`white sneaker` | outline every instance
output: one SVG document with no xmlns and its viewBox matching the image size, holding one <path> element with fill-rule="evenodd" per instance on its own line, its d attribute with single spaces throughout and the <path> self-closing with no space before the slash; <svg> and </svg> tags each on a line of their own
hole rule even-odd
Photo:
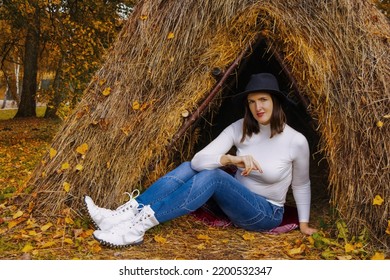
<svg viewBox="0 0 390 280">
<path fill-rule="evenodd" d="M 135 190 L 131 193 L 126 193 L 131 198 L 126 203 L 120 206 L 115 210 L 108 209 L 99 207 L 95 205 L 91 197 L 87 196 L 84 197 L 84 202 L 89 215 L 95 226 L 99 229 L 104 230 L 108 230 L 112 227 L 125 221 L 128 221 L 134 218 L 137 213 L 139 212 L 138 208 L 139 204 L 135 199 L 139 194 L 139 190 Z"/>
<path fill-rule="evenodd" d="M 158 220 L 155 217 L 154 212 L 149 205 L 145 205 L 142 209 L 132 220 L 124 222 L 113 227 L 109 230 L 98 230 L 94 231 L 93 236 L 97 240 L 103 245 L 111 247 L 124 247 L 132 245 L 137 245 L 142 243 L 145 232 L 149 229 L 159 224 Z"/>
</svg>

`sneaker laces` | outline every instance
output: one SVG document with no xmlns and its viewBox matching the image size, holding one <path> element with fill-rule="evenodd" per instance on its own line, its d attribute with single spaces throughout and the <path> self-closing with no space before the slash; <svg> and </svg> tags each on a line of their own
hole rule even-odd
<svg viewBox="0 0 390 280">
<path fill-rule="evenodd" d="M 142 223 L 143 224 L 145 220 L 152 216 L 150 214 L 148 210 L 147 212 L 145 207 L 142 207 L 141 211 L 132 219 L 132 226 L 134 226 L 138 223 Z"/>
<path fill-rule="evenodd" d="M 126 193 L 129 197 L 129 200 L 125 203 L 117 208 L 116 211 L 125 211 L 129 209 L 128 206 L 129 202 L 134 199 L 140 195 L 140 191 L 137 189 L 133 190 L 130 194 L 129 192 L 124 192 L 125 195 Z M 124 209 L 125 208 L 127 209 Z"/>
</svg>

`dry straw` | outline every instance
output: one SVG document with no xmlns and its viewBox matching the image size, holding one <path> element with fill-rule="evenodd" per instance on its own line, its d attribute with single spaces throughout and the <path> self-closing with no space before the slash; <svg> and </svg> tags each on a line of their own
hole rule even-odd
<svg viewBox="0 0 390 280">
<path fill-rule="evenodd" d="M 186 120 L 183 116 L 184 111 L 193 112 L 217 83 L 210 71 L 215 67 L 225 70 L 260 35 L 267 40 L 269 46 L 282 57 L 284 66 L 289 70 L 301 93 L 310 100 L 310 114 L 316 119 L 321 140 L 319 151 L 324 153 L 330 169 L 328 179 L 332 205 L 336 207 L 354 233 L 358 233 L 365 227 L 379 243 L 388 246 L 389 235 L 385 233 L 389 216 L 389 173 L 389 114 L 390 96 L 388 87 L 390 58 L 389 53 L 390 28 L 387 19 L 368 1 L 356 0 L 323 1 L 313 0 L 273 1 L 227 0 L 201 0 L 195 1 L 151 0 L 140 1 L 109 53 L 105 63 L 87 88 L 83 99 L 54 139 L 52 147 L 58 153 L 53 157 L 48 154 L 34 173 L 29 183 L 33 188 L 35 209 L 45 215 L 55 214 L 68 205 L 78 213 L 82 196 L 89 193 L 101 206 L 114 207 L 123 199 L 123 192 L 136 188 L 145 188 L 151 182 L 172 168 L 176 163 L 175 159 L 184 160 L 191 158 L 197 134 L 188 132 L 175 143 L 170 143 Z M 85 142 L 88 146 L 85 156 L 75 150 Z M 373 198 L 378 194 L 385 200 L 381 205 L 373 205 Z M 219 102 L 210 102 L 210 110 L 218 110 Z M 70 183 L 69 191 L 64 190 L 63 183 Z M 61 168 L 64 163 L 69 163 L 70 169 Z M 75 170 L 77 164 L 83 165 L 83 170 Z"/>
</svg>

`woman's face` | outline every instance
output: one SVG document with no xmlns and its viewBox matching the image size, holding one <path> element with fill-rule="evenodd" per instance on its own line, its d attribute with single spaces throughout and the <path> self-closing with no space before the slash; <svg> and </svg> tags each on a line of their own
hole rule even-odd
<svg viewBox="0 0 390 280">
<path fill-rule="evenodd" d="M 249 108 L 253 116 L 258 122 L 259 123 L 263 125 L 267 125 L 270 124 L 272 114 L 273 110 L 273 102 L 270 94 L 269 93 L 261 92 L 254 92 L 256 93 L 252 93 L 248 94 L 247 99 L 249 106 Z"/>
</svg>

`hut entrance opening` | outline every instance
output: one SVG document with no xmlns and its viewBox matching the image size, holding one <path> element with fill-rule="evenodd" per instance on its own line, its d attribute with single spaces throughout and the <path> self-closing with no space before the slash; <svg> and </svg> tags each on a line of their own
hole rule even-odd
<svg viewBox="0 0 390 280">
<path fill-rule="evenodd" d="M 320 138 L 318 134 L 315 130 L 315 122 L 306 110 L 307 104 L 303 104 L 302 97 L 298 95 L 288 74 L 284 69 L 276 55 L 269 49 L 265 40 L 260 40 L 252 49 L 250 55 L 244 58 L 223 86 L 222 93 L 216 97 L 213 102 L 219 103 L 218 110 L 208 112 L 199 119 L 196 128 L 199 137 L 195 148 L 195 152 L 201 149 L 221 133 L 223 129 L 233 122 L 243 117 L 243 115 L 232 100 L 232 96 L 242 91 L 247 83 L 251 74 L 263 72 L 269 72 L 274 74 L 278 79 L 281 91 L 285 92 L 291 101 L 284 109 L 287 116 L 287 123 L 295 129 L 305 135 L 309 143 L 312 155 L 311 169 L 310 174 L 312 185 L 312 205 L 318 205 L 315 200 L 318 199 L 326 203 L 318 203 L 323 206 L 328 203 L 329 199 L 327 190 L 328 186 L 328 165 L 323 154 L 318 152 L 318 147 Z"/>
</svg>

